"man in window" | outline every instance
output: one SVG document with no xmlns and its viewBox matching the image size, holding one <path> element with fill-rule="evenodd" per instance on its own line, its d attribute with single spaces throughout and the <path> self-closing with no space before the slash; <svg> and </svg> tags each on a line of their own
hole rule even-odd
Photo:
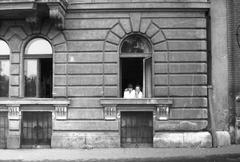
<svg viewBox="0 0 240 162">
<path fill-rule="evenodd" d="M 127 87 L 124 91 L 124 98 L 135 98 L 135 89 L 134 91 L 133 86 L 134 85 L 130 84 L 129 83 L 128 88 Z"/>
<path fill-rule="evenodd" d="M 135 98 L 142 98 L 142 94 L 140 85 L 136 85 L 135 90 Z"/>
</svg>

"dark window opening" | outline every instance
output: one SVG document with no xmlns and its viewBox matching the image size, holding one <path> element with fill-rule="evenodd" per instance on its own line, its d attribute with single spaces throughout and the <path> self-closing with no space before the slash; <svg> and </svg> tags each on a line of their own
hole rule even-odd
<svg viewBox="0 0 240 162">
<path fill-rule="evenodd" d="M 25 62 L 25 97 L 32 97 L 47 98 L 51 98 L 52 96 L 52 59 L 50 58 L 44 58 L 40 59 L 26 59 Z"/>
<path fill-rule="evenodd" d="M 49 145 L 51 144 L 52 128 L 52 113 L 50 112 L 23 112 L 22 122 L 21 139 L 21 145 Z"/>
<path fill-rule="evenodd" d="M 123 93 L 126 87 L 127 89 L 128 84 L 130 84 L 130 83 L 135 87 L 137 85 L 141 85 L 139 86 L 143 87 L 143 58 L 122 58 L 121 60 L 122 84 L 122 91 Z M 142 89 L 141 90 L 142 92 Z"/>
</svg>

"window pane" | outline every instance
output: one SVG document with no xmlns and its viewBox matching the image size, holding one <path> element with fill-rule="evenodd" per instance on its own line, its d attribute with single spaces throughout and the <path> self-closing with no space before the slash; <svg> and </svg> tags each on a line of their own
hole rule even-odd
<svg viewBox="0 0 240 162">
<path fill-rule="evenodd" d="M 150 48 L 149 44 L 146 39 L 143 38 L 138 36 L 134 36 L 134 37 L 127 38 L 123 43 L 121 50 L 121 53 L 150 53 Z"/>
<path fill-rule="evenodd" d="M 10 68 L 9 61 L 7 60 L 0 60 L 0 97 L 8 97 L 9 93 L 9 66 Z"/>
<path fill-rule="evenodd" d="M 0 41 L 0 55 L 9 55 L 10 54 L 10 50 L 8 45 L 5 41 L 1 40 Z"/>
<path fill-rule="evenodd" d="M 25 60 L 24 72 L 25 78 L 25 97 L 36 97 L 37 93 L 37 60 Z"/>
<path fill-rule="evenodd" d="M 32 40 L 27 44 L 25 51 L 25 54 L 52 54 L 52 48 L 49 42 L 44 39 L 40 38 L 36 38 Z"/>
</svg>

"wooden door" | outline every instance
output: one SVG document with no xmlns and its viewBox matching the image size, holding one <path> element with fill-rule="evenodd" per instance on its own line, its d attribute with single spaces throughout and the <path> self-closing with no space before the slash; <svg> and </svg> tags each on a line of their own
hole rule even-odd
<svg viewBox="0 0 240 162">
<path fill-rule="evenodd" d="M 0 112 L 0 147 L 1 149 L 5 149 L 7 147 L 7 143 L 8 127 L 8 112 Z"/>
<path fill-rule="evenodd" d="M 153 141 L 153 116 L 152 112 L 122 112 L 121 115 L 121 146 L 124 147 L 152 147 Z"/>
</svg>

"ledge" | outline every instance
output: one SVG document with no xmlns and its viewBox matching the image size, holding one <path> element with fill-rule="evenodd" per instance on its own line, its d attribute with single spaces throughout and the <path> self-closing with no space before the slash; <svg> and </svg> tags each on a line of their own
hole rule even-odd
<svg viewBox="0 0 240 162">
<path fill-rule="evenodd" d="M 61 98 L 61 99 L 45 98 L 24 98 L 22 99 L 3 99 L 5 100 L 0 99 L 0 105 L 69 105 L 70 103 L 70 99 Z"/>
<path fill-rule="evenodd" d="M 105 99 L 100 99 L 100 103 L 103 105 L 169 105 L 173 104 L 173 99 L 171 98 L 148 98 L 136 99 L 132 99 L 116 98 L 103 98 Z"/>
<path fill-rule="evenodd" d="M 75 9 L 80 10 L 120 10 L 139 9 L 209 9 L 210 7 L 210 2 L 140 2 L 136 3 L 136 2 L 127 2 L 123 3 L 79 3 L 72 3 L 68 8 L 68 9 L 73 10 Z"/>
</svg>

